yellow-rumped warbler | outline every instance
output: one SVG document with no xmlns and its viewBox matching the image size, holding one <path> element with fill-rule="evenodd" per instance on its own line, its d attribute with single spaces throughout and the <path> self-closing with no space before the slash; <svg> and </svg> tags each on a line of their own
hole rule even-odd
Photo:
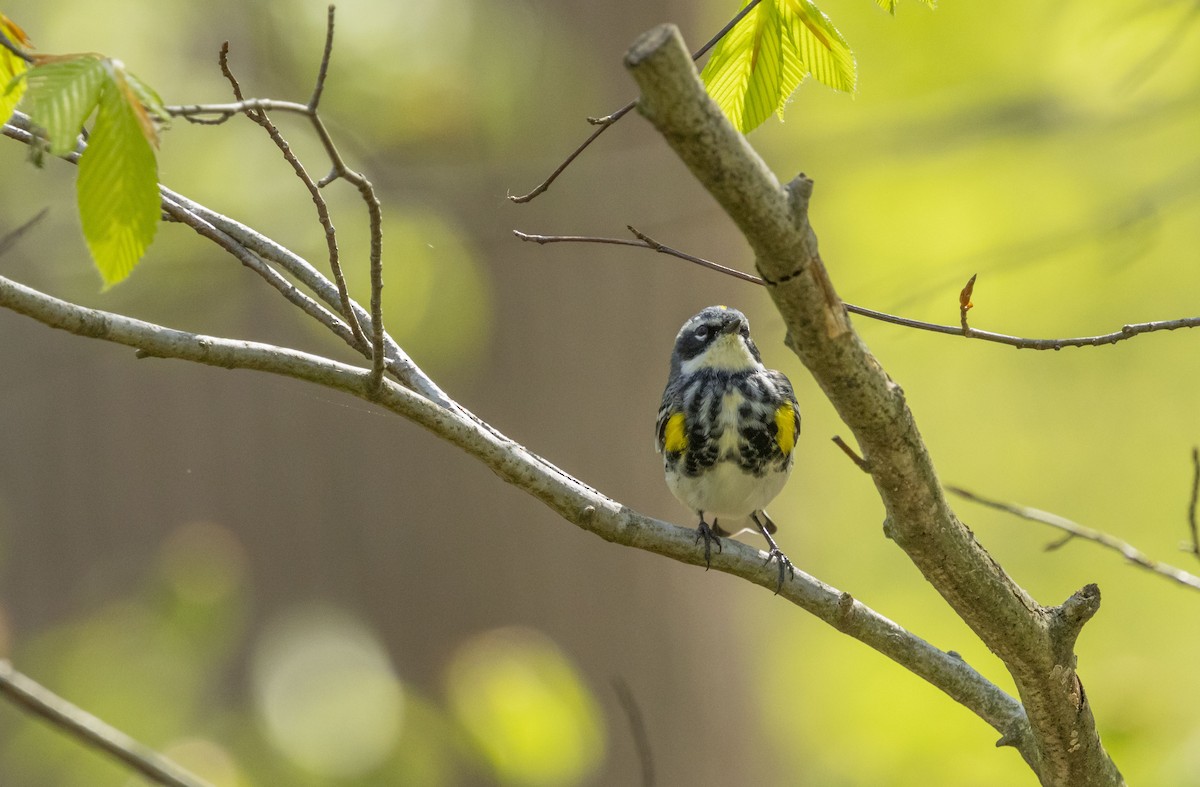
<svg viewBox="0 0 1200 787">
<path fill-rule="evenodd" d="M 720 528 L 719 521 L 740 526 L 748 517 L 769 543 L 768 562 L 774 558 L 779 564 L 779 591 L 792 565 L 771 537 L 777 528 L 763 509 L 781 490 L 792 468 L 794 447 L 800 430 L 800 413 L 791 383 L 783 373 L 765 367 L 750 335 L 748 320 L 742 312 L 719 305 L 704 309 L 685 323 L 675 339 L 668 378 L 657 420 L 657 450 L 663 454 L 667 485 L 678 500 L 699 515 L 696 543 L 703 540 L 706 565 L 710 563 L 712 543 L 721 549 L 720 537 L 735 534 L 749 528 Z M 713 517 L 711 527 L 705 520 L 706 513 Z"/>
</svg>

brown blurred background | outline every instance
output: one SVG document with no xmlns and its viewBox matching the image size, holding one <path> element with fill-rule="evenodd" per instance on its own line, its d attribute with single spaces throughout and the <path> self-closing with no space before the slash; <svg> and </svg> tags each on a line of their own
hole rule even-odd
<svg viewBox="0 0 1200 787">
<path fill-rule="evenodd" d="M 1016 753 L 991 749 L 997 734 L 919 680 L 754 586 L 609 544 L 577 530 L 425 431 L 350 398 L 283 379 L 147 359 L 0 312 L 0 641 L 19 669 L 221 784 L 638 784 L 641 766 L 616 682 L 635 698 L 660 784 L 1012 784 L 1032 781 Z M 324 116 L 349 159 L 379 186 L 385 207 L 386 317 L 396 337 L 450 394 L 502 431 L 613 497 L 645 513 L 691 524 L 665 487 L 650 436 L 673 336 L 685 317 L 718 301 L 747 310 L 766 360 L 792 376 L 805 416 L 797 473 L 772 510 L 792 560 L 1009 686 L 1006 675 L 882 534 L 874 489 L 829 441 L 845 430 L 783 342 L 781 322 L 760 289 L 653 254 L 604 246 L 521 244 L 510 231 L 621 236 L 629 223 L 667 244 L 750 271 L 753 263 L 736 231 L 636 115 L 609 130 L 545 195 L 522 207 L 505 198 L 532 188 L 591 130 L 583 118 L 611 112 L 635 94 L 619 63 L 625 47 L 650 25 L 671 19 L 696 46 L 722 25 L 737 4 L 350 0 L 341 4 Z M 1130 16 L 1082 2 L 928 9 L 908 1 L 892 19 L 867 0 L 822 4 L 858 53 L 860 92 L 852 98 L 806 83 L 785 115 L 750 136 L 783 181 L 803 170 L 817 181 L 812 214 L 833 279 L 848 302 L 954 324 L 960 286 L 978 271 L 974 326 L 1025 335 L 1080 335 L 1197 313 L 1198 38 L 1186 3 L 1150 3 Z M 1106 349 L 1035 354 L 855 321 L 910 401 L 945 480 L 1070 516 L 1182 564 L 1191 446 L 1199 441 L 1197 334 L 1158 334 Z M 993 554 L 1043 603 L 1057 603 L 1087 581 L 1100 581 L 1106 602 L 1079 642 L 1080 666 L 1107 745 L 1131 782 L 1177 786 L 1200 781 L 1194 618 L 1200 599 L 1085 543 L 1043 553 L 1052 533 L 963 503 L 959 510 Z M 0 232 L 50 206 L 50 216 L 0 263 L 3 274 L 70 300 L 204 333 L 274 342 L 350 359 L 233 261 L 183 228 L 167 225 L 130 281 L 101 294 L 74 217 L 73 168 L 54 160 L 34 170 L 19 144 L 1 143 Z M 229 100 L 214 60 L 224 39 L 246 94 L 304 101 L 320 54 L 324 4 L 13 2 L 3 7 L 45 53 L 95 50 L 119 57 L 172 104 Z M 325 245 L 306 194 L 257 126 L 235 121 L 216 129 L 177 122 L 164 138 L 159 175 L 168 186 L 252 226 L 321 264 Z M 0 706 L 0 783 L 22 785 L 127 784 L 121 770 Z M 365 220 L 349 187 L 329 188 L 344 255 L 364 297 Z M 317 176 L 326 168 L 302 122 L 282 116 L 277 121 Z"/>
</svg>

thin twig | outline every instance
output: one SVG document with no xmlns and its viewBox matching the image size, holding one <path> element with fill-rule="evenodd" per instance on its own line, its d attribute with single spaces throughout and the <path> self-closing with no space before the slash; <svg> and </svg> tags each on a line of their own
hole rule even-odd
<svg viewBox="0 0 1200 787">
<path fill-rule="evenodd" d="M 30 54 L 26 52 L 8 37 L 2 29 L 0 29 L 0 46 L 7 50 L 20 59 L 27 63 L 32 64 L 35 60 Z"/>
<path fill-rule="evenodd" d="M 528 202 L 546 191 L 553 182 L 606 130 L 618 119 L 634 106 L 634 103 L 630 103 L 617 112 L 610 116 L 613 120 L 609 123 L 597 124 L 597 128 L 558 165 L 545 180 L 528 193 L 518 196 L 507 194 L 508 199 L 513 202 L 519 204 Z"/>
<path fill-rule="evenodd" d="M 173 117 L 181 117 L 190 122 L 212 125 L 220 124 L 238 115 L 253 111 L 266 111 L 289 112 L 306 116 L 310 114 L 308 105 L 296 102 L 270 99 L 251 98 L 229 103 L 183 105 L 165 105 L 164 110 Z"/>
<path fill-rule="evenodd" d="M 667 254 L 742 280 L 751 283 L 760 285 L 765 284 L 760 277 L 698 257 L 686 253 L 660 243 L 628 224 L 627 228 L 638 239 L 558 235 L 538 235 L 525 233 L 518 230 L 512 230 L 517 239 L 542 245 L 550 243 L 590 243 L 620 245 L 649 249 L 661 253 Z"/>
<path fill-rule="evenodd" d="M 382 209 L 373 186 L 367 178 L 347 165 L 320 116 L 318 106 L 327 76 L 332 51 L 335 13 L 332 5 L 328 7 L 325 45 L 312 96 L 307 104 L 257 99 L 244 99 L 237 82 L 227 67 L 227 43 L 221 50 L 221 69 L 233 86 L 237 102 L 230 104 L 192 105 L 166 107 L 169 114 L 193 120 L 213 116 L 208 122 L 222 122 L 235 114 L 244 113 L 264 128 L 309 190 L 326 235 L 331 270 L 338 290 L 341 309 L 356 337 L 366 342 L 362 329 L 352 307 L 340 263 L 335 231 L 320 189 L 337 179 L 346 180 L 357 189 L 368 211 L 370 236 L 371 323 L 370 352 L 373 379 L 378 386 L 386 370 L 386 340 L 382 311 L 383 268 L 382 263 Z M 266 111 L 295 112 L 308 118 L 331 163 L 331 171 L 316 182 L 310 177 L 276 127 L 267 118 Z"/>
<path fill-rule="evenodd" d="M 48 215 L 49 207 L 44 207 L 38 213 L 18 227 L 8 233 L 0 239 L 0 256 L 3 256 L 13 246 L 30 230 L 44 219 Z"/>
<path fill-rule="evenodd" d="M 863 472 L 870 474 L 870 467 L 866 460 L 863 458 L 850 446 L 846 442 L 840 435 L 835 435 L 832 440 Z"/>
<path fill-rule="evenodd" d="M 269 136 L 309 192 L 326 239 L 329 265 L 338 293 L 341 310 L 359 347 L 365 351 L 367 340 L 351 306 L 348 288 L 341 264 L 336 232 L 327 204 L 320 189 L 299 160 L 279 130 L 262 108 L 247 109 L 244 114 L 266 131 Z M 244 98 L 240 84 L 232 72 L 228 59 L 229 43 L 224 41 L 219 53 L 219 64 L 223 74 L 229 82 L 236 99 L 241 102 Z M 331 47 L 331 36 L 327 35 L 326 44 L 312 99 L 307 107 L 309 117 L 316 113 L 315 99 L 319 98 L 326 74 Z M 332 32 L 332 10 L 331 6 L 328 30 Z"/>
<path fill-rule="evenodd" d="M 550 186 L 571 164 L 581 154 L 606 130 L 622 118 L 636 106 L 636 100 L 629 102 L 616 111 L 605 116 L 587 118 L 588 122 L 598 127 L 578 146 L 559 165 L 545 180 L 528 193 L 518 196 L 508 194 L 508 199 L 519 204 L 528 202 L 547 190 Z M 759 4 L 762 0 L 751 0 L 723 27 L 705 44 L 692 54 L 693 61 L 697 60 L 705 54 L 739 22 Z"/>
<path fill-rule="evenodd" d="M 339 309 L 339 294 L 335 285 L 305 259 L 267 237 L 242 224 L 160 185 L 165 212 L 172 218 L 183 223 L 216 242 L 257 273 L 271 278 L 270 283 L 291 299 L 292 291 L 278 285 L 275 273 L 255 267 L 238 249 L 248 250 L 269 263 L 277 264 L 308 287 L 323 301 L 335 309 Z M 384 332 L 384 353 L 387 372 L 403 385 L 442 407 L 461 414 L 486 428 L 490 427 L 452 399 L 423 371 L 393 339 Z M 2 126 L 3 135 L 27 145 L 37 144 L 37 139 L 31 130 L 29 117 L 18 111 Z M 364 357 L 368 356 L 367 350 L 354 343 L 347 327 L 344 331 L 337 328 L 338 321 L 322 322 Z M 359 324 L 371 329 L 371 318 L 367 310 L 352 300 L 351 307 Z M 66 162 L 77 164 L 80 157 L 77 150 L 60 157 Z M 317 311 L 298 303 L 309 314 L 316 317 Z M 205 231 L 205 227 L 215 228 L 219 233 Z"/>
<path fill-rule="evenodd" d="M 627 682 L 620 678 L 614 678 L 612 682 L 613 688 L 624 712 L 634 741 L 641 767 L 641 784 L 645 787 L 653 787 L 655 780 L 653 756 L 650 748 L 649 739 L 641 712 L 634 695 Z"/>
<path fill-rule="evenodd" d="M 14 669 L 9 661 L 0 659 L 0 692 L 14 704 L 68 734 L 86 746 L 99 750 L 121 761 L 134 770 L 156 783 L 173 787 L 209 787 L 209 783 L 188 772 L 166 757 L 50 691 L 35 681 Z"/>
<path fill-rule="evenodd" d="M 332 55 L 332 51 L 335 15 L 335 6 L 331 4 L 327 9 L 327 20 L 325 44 L 313 92 L 307 105 L 311 112 L 316 112 L 325 86 Z"/>
<path fill-rule="evenodd" d="M 1128 324 L 1113 332 L 1094 336 L 1038 339 L 1020 337 L 971 328 L 964 334 L 963 327 L 932 323 L 903 317 L 843 302 L 847 312 L 880 321 L 914 329 L 1011 346 L 1017 348 L 1043 351 L 1077 347 L 1110 345 L 1146 333 L 1200 327 L 1200 317 L 1192 317 Z M 561 242 L 623 245 L 647 249 L 669 255 L 763 287 L 766 283 L 760 277 L 673 249 L 629 227 L 639 237 L 637 241 L 610 237 L 537 235 L 513 230 L 515 237 L 541 245 Z"/>
<path fill-rule="evenodd" d="M 1188 520 L 1191 537 L 1191 543 L 1188 552 L 1200 558 L 1200 533 L 1198 533 L 1197 512 L 1198 499 L 1200 499 L 1200 447 L 1192 447 L 1193 476 L 1188 511 Z"/>
<path fill-rule="evenodd" d="M 267 261 L 277 264 L 308 287 L 323 301 L 337 309 L 339 294 L 334 284 L 305 259 L 254 230 L 160 185 L 165 201 L 169 199 L 178 203 L 183 209 L 215 227 L 241 245 Z M 385 333 L 385 355 L 388 371 L 398 382 L 443 407 L 462 412 L 467 411 L 451 399 L 419 368 L 396 342 Z M 373 330 L 369 312 L 352 299 L 351 306 L 358 321 L 367 330 Z M 368 358 L 368 350 L 351 344 L 355 350 Z"/>
<path fill-rule="evenodd" d="M 317 106 L 328 70 L 333 45 L 335 8 L 332 4 L 328 7 L 326 39 L 316 87 L 310 101 L 308 117 L 332 165 L 330 172 L 316 183 L 321 188 L 340 178 L 355 186 L 368 211 L 370 239 L 370 247 L 372 384 L 377 388 L 381 385 L 386 367 L 385 358 L 386 336 L 382 311 L 383 270 L 382 259 L 382 208 L 372 183 L 361 173 L 349 167 L 345 161 L 317 111 Z"/>
<path fill-rule="evenodd" d="M 946 485 L 946 490 L 971 501 L 1058 529 L 1067 534 L 1064 538 L 1046 546 L 1047 550 L 1057 549 L 1075 537 L 1091 541 L 1118 552 L 1130 562 L 1192 589 L 1200 591 L 1200 578 L 1183 570 L 1155 560 L 1127 542 L 1106 533 L 1092 529 L 1060 516 L 1034 508 L 985 498 L 962 488 Z"/>
<path fill-rule="evenodd" d="M 255 253 L 230 236 L 164 193 L 162 197 L 164 213 L 169 219 L 188 226 L 200 235 L 209 239 L 228 252 L 257 274 L 303 312 L 327 328 L 353 349 L 367 356 L 369 348 L 361 334 L 355 335 L 350 326 L 335 314 L 307 295 Z"/>
</svg>

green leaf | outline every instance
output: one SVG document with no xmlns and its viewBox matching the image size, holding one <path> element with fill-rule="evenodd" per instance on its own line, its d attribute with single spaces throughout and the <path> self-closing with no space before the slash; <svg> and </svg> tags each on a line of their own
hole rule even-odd
<svg viewBox="0 0 1200 787">
<path fill-rule="evenodd" d="M 784 82 L 783 23 L 775 0 L 765 0 L 744 17 L 716 46 L 701 75 L 711 96 L 739 131 L 746 132 L 763 123 L 779 106 L 781 92 L 785 99 L 799 84 L 798 80 L 789 85 Z M 789 80 L 796 77 L 796 68 L 788 71 Z"/>
<path fill-rule="evenodd" d="M 0 47 L 0 84 L 5 85 L 0 95 L 0 122 L 7 121 L 20 101 L 26 88 L 23 76 L 27 70 L 27 63 L 6 47 Z M 2 14 L 0 14 L 0 31 L 11 45 L 27 49 L 31 44 L 22 29 Z"/>
<path fill-rule="evenodd" d="M 102 87 L 109 78 L 106 59 L 96 53 L 40 60 L 26 75 L 27 91 L 22 105 L 34 123 L 46 131 L 51 154 L 63 155 L 75 149 L 77 137 L 84 123 L 94 110 L 99 99 Z"/>
<path fill-rule="evenodd" d="M 853 93 L 856 87 L 856 63 L 849 45 L 827 16 L 808 0 L 780 0 L 786 3 L 791 12 L 789 28 L 801 61 L 814 78 L 835 90 Z"/>
<path fill-rule="evenodd" d="M 161 99 L 156 91 L 127 70 L 124 74 L 127 82 L 137 101 L 154 120 L 163 125 L 169 124 L 170 116 L 164 107 Z M 157 145 L 157 133 L 155 130 L 150 136 L 151 142 Z"/>
<path fill-rule="evenodd" d="M 98 113 L 86 149 L 80 159 L 77 186 L 77 197 L 84 236 L 107 289 L 127 277 L 152 241 L 158 226 L 161 208 L 157 180 L 156 160 L 151 139 L 147 137 L 145 112 L 122 67 L 115 61 L 106 61 L 104 70 L 107 76 L 100 92 Z"/>
<path fill-rule="evenodd" d="M 33 121 L 45 131 L 52 154 L 62 155 L 75 149 L 81 127 L 94 112 L 96 116 L 87 145 L 78 163 L 77 198 L 84 237 L 107 289 L 127 277 L 154 238 L 160 215 L 155 149 L 158 141 L 154 117 L 166 117 L 157 93 L 127 72 L 119 61 L 94 54 L 40 58 L 27 75 L 25 105 Z"/>
<path fill-rule="evenodd" d="M 845 40 L 825 15 L 810 0 L 761 0 L 717 45 L 701 74 L 709 93 L 736 127 L 744 133 L 756 128 L 774 112 L 780 114 L 792 94 L 809 73 L 829 87 L 852 93 L 856 82 L 856 67 L 853 55 Z"/>
</svg>

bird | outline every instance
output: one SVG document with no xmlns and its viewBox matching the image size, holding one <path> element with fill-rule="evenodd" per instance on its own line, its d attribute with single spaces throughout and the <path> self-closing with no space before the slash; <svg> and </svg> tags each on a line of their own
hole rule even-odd
<svg viewBox="0 0 1200 787">
<path fill-rule="evenodd" d="M 703 542 L 706 567 L 710 567 L 712 545 L 721 551 L 721 540 L 751 528 L 729 529 L 750 520 L 769 545 L 766 563 L 776 561 L 779 568 L 778 595 L 788 574 L 794 577 L 795 568 L 771 536 L 778 529 L 763 508 L 780 493 L 791 471 L 802 418 L 792 384 L 784 373 L 766 367 L 751 336 L 748 318 L 739 310 L 724 306 L 709 306 L 686 321 L 675 338 L 667 380 L 656 422 L 656 449 L 663 457 L 667 486 L 677 499 L 700 518 L 694 543 Z"/>
</svg>

